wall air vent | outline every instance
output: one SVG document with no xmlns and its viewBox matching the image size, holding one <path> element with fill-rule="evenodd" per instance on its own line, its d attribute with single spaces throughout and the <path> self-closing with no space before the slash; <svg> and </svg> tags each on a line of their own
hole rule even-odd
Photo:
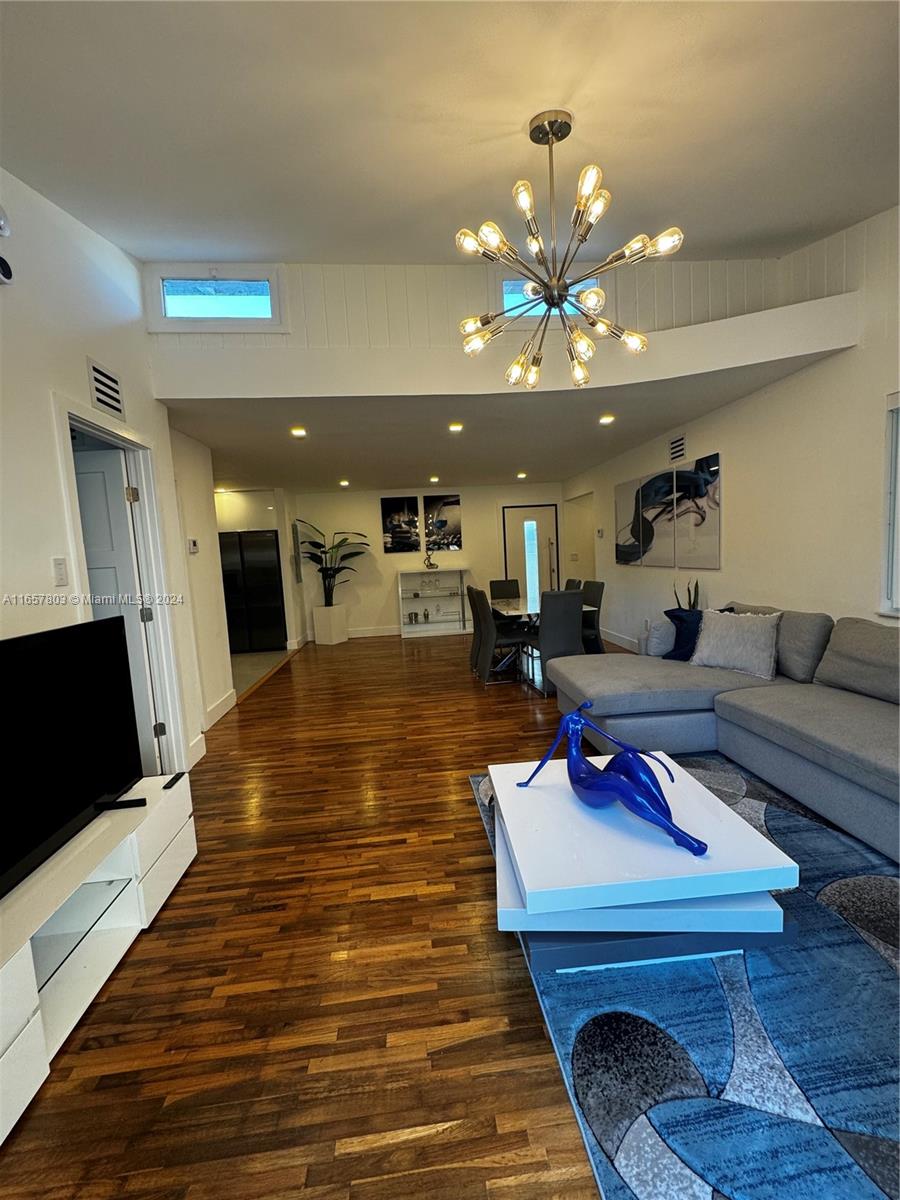
<svg viewBox="0 0 900 1200">
<path fill-rule="evenodd" d="M 116 375 L 93 360 L 87 358 L 92 405 L 98 410 L 123 420 L 125 419 L 124 402 L 121 389 L 120 381 Z"/>
<path fill-rule="evenodd" d="M 674 463 L 684 458 L 686 454 L 686 436 L 683 434 L 671 439 L 669 445 L 669 459 L 670 463 Z"/>
</svg>

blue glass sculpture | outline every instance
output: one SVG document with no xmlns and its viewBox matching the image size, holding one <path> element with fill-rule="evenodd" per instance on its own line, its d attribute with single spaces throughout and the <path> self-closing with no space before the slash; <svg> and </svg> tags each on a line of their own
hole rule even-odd
<svg viewBox="0 0 900 1200">
<path fill-rule="evenodd" d="M 676 844 L 700 857 L 707 852 L 707 844 L 693 837 L 674 823 L 671 811 L 658 780 L 644 759 L 651 759 L 662 767 L 671 782 L 675 780 L 668 766 L 653 754 L 641 752 L 637 748 L 619 740 L 581 714 L 592 707 L 592 701 L 585 701 L 574 711 L 562 717 L 555 740 L 528 780 L 518 783 L 517 787 L 527 787 L 549 761 L 565 736 L 567 740 L 567 766 L 570 785 L 578 798 L 591 808 L 605 807 L 618 800 L 632 813 L 664 830 Z M 582 749 L 582 731 L 586 725 L 622 749 L 601 769 L 589 762 Z"/>
</svg>

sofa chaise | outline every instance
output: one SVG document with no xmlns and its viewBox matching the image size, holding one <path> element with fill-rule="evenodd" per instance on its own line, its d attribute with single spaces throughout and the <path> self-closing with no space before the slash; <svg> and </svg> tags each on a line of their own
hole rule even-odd
<svg viewBox="0 0 900 1200">
<path fill-rule="evenodd" d="M 857 618 L 842 618 L 835 623 L 827 614 L 784 611 L 778 630 L 776 674 L 772 681 L 726 669 L 698 666 L 653 655 L 611 655 L 556 658 L 548 664 L 547 675 L 556 688 L 560 711 L 569 712 L 587 699 L 592 700 L 592 719 L 604 730 L 643 749 L 679 754 L 717 750 L 896 861 L 900 861 L 900 739 L 898 735 L 900 664 L 900 639 L 896 628 Z M 773 608 L 732 603 L 735 612 L 778 612 Z M 608 752 L 611 745 L 585 731 L 599 749 Z"/>
</svg>

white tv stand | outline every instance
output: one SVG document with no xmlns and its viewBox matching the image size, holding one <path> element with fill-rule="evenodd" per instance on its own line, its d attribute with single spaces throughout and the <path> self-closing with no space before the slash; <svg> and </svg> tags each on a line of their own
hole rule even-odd
<svg viewBox="0 0 900 1200">
<path fill-rule="evenodd" d="M 197 853 L 189 781 L 186 773 L 170 786 L 172 776 L 146 777 L 122 798 L 146 797 L 147 807 L 104 812 L 0 901 L 0 1142 L 5 1139 L 49 1073 L 51 1061 L 138 934 L 150 924 Z"/>
</svg>

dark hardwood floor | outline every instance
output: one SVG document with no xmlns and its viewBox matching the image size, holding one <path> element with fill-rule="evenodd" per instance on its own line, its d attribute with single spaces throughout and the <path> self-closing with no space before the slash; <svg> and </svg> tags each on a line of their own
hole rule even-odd
<svg viewBox="0 0 900 1200">
<path fill-rule="evenodd" d="M 469 675 L 465 638 L 406 641 L 387 637 L 303 650 L 207 734 L 208 754 L 191 775 L 200 854 L 149 931 L 142 935 L 56 1058 L 47 1083 L 0 1153 L 1 1200 L 402 1200 L 413 1197 L 572 1200 L 597 1196 L 578 1130 L 517 942 L 496 930 L 493 862 L 467 780 L 490 762 L 538 757 L 558 720 L 555 704 L 518 685 L 485 688 Z"/>
</svg>

